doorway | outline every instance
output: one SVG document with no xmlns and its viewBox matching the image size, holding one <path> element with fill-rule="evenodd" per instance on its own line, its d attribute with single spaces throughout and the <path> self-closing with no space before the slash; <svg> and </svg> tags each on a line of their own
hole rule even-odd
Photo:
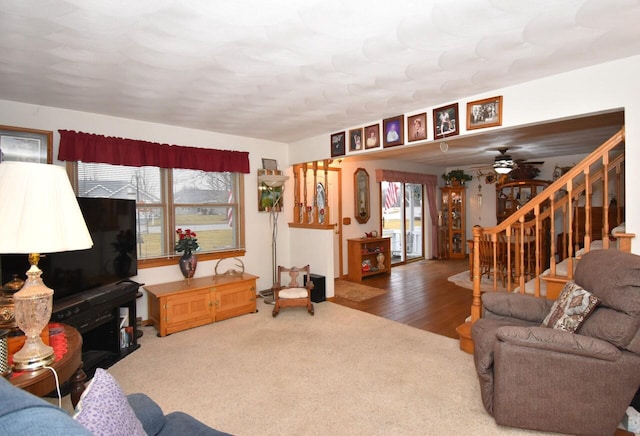
<svg viewBox="0 0 640 436">
<path fill-rule="evenodd" d="M 391 265 L 424 258 L 424 239 L 423 204 L 424 192 L 422 184 L 381 181 L 381 199 L 382 235 L 391 238 Z"/>
</svg>

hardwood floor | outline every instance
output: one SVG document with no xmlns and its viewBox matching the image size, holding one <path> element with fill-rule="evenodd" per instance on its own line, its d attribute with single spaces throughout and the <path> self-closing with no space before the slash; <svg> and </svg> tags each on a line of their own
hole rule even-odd
<svg viewBox="0 0 640 436">
<path fill-rule="evenodd" d="M 457 339 L 456 327 L 463 323 L 470 314 L 472 291 L 455 285 L 446 279 L 450 276 L 468 269 L 468 260 L 423 260 L 391 268 L 391 275 L 382 275 L 369 277 L 363 280 L 363 284 L 388 290 L 385 294 L 360 302 L 356 302 L 337 297 L 331 300 L 338 304 L 359 310 L 438 334 Z"/>
</svg>

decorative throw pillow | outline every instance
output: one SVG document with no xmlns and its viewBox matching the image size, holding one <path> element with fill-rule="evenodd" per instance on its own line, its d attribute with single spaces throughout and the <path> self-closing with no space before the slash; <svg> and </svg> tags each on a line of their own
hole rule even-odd
<svg viewBox="0 0 640 436">
<path fill-rule="evenodd" d="M 549 313 L 542 322 L 542 326 L 557 329 L 564 330 L 572 333 L 576 332 L 587 317 L 595 308 L 600 303 L 599 299 L 572 281 L 566 283 L 562 291 L 552 306 Z"/>
<path fill-rule="evenodd" d="M 76 408 L 75 419 L 95 435 L 146 435 L 142 425 L 138 419 L 114 377 L 105 370 L 98 367 L 92 380 L 82 395 Z"/>
</svg>

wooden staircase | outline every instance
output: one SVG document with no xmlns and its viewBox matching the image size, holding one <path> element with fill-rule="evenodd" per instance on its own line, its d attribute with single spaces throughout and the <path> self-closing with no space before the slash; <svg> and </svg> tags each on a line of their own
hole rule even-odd
<svg viewBox="0 0 640 436">
<path fill-rule="evenodd" d="M 598 247 L 630 251 L 631 239 L 636 236 L 622 231 L 612 235 L 611 230 L 624 221 L 624 127 L 588 156 L 498 225 L 490 228 L 473 227 L 473 297 L 470 320 L 457 328 L 462 350 L 473 354 L 473 343 L 471 337 L 471 326 L 481 315 L 482 309 L 480 285 L 482 272 L 493 269 L 493 291 L 529 293 L 537 297 L 555 299 L 566 282 L 572 279 L 575 265 L 579 258 L 575 254 L 591 250 L 594 233 L 601 237 Z M 559 259 L 566 259 L 563 264 L 566 273 L 558 269 Z M 596 207 L 600 213 L 598 222 L 594 222 Z M 540 276 L 548 268 L 547 276 Z"/>
</svg>

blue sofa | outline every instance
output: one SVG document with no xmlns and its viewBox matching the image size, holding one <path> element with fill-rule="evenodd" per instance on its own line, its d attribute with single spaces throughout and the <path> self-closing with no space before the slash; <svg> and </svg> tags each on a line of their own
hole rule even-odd
<svg viewBox="0 0 640 436">
<path fill-rule="evenodd" d="M 75 420 L 65 411 L 21 389 L 16 387 L 0 376 L 0 435 L 60 436 L 91 436 L 92 433 Z M 127 396 L 128 401 L 147 434 L 152 435 L 172 435 L 211 436 L 228 435 L 209 427 L 192 417 L 182 412 L 174 412 L 164 415 L 159 405 L 144 394 L 132 394 Z"/>
</svg>

